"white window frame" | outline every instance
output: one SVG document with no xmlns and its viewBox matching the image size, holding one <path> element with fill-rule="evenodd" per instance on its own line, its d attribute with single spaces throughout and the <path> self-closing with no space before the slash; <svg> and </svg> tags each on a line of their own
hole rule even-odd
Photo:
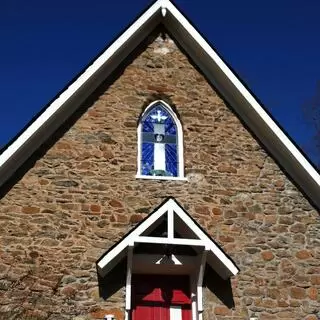
<svg viewBox="0 0 320 320">
<path fill-rule="evenodd" d="M 161 100 L 156 100 L 147 106 L 147 107 L 141 115 L 137 129 L 138 145 L 137 159 L 137 171 L 136 178 L 156 180 L 181 180 L 185 181 L 187 180 L 184 175 L 184 162 L 183 139 L 183 132 L 181 123 L 177 116 L 170 106 L 165 101 Z M 142 175 L 141 171 L 142 143 L 142 130 L 141 125 L 143 117 L 157 104 L 161 104 L 171 116 L 176 125 L 177 131 L 177 137 L 178 159 L 178 166 L 177 170 L 178 174 L 177 177 L 165 176 L 150 176 Z"/>
</svg>

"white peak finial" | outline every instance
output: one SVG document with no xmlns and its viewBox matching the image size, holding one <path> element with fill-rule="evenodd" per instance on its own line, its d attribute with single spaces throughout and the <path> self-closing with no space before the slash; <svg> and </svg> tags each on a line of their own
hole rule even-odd
<svg viewBox="0 0 320 320">
<path fill-rule="evenodd" d="M 167 12 L 167 8 L 166 7 L 162 5 L 161 8 L 161 12 L 163 17 L 165 17 Z"/>
<path fill-rule="evenodd" d="M 163 17 L 165 17 L 167 12 L 167 6 L 168 2 L 171 2 L 168 0 L 163 0 L 159 3 L 161 3 L 161 13 Z"/>
</svg>

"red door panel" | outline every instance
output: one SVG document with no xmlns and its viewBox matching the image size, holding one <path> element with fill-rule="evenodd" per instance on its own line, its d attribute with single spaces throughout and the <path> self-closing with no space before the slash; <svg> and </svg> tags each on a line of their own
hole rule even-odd
<svg viewBox="0 0 320 320">
<path fill-rule="evenodd" d="M 146 306 L 137 306 L 133 311 L 133 315 L 132 319 L 138 320 L 142 319 L 147 320 L 170 320 L 169 317 L 170 319 L 169 309 L 165 307 L 156 306 L 150 305 Z"/>
<path fill-rule="evenodd" d="M 182 320 L 191 320 L 191 304 L 189 284 L 189 277 L 187 276 L 150 275 L 133 275 L 132 280 L 132 320 L 170 320 L 170 306 L 180 306 L 182 310 Z"/>
</svg>

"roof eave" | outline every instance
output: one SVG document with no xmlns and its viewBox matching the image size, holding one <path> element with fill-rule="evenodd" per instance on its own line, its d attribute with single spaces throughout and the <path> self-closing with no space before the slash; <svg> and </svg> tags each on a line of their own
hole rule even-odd
<svg viewBox="0 0 320 320">
<path fill-rule="evenodd" d="M 148 10 L 117 39 L 90 65 L 81 74 L 71 85 L 64 90 L 58 98 L 54 100 L 18 138 L 4 150 L 0 156 L 0 185 L 1 187 L 46 140 L 71 116 L 84 101 L 120 64 L 159 23 L 162 18 L 161 7 L 162 3 L 167 1 L 159 0 L 152 5 Z"/>
<path fill-rule="evenodd" d="M 216 89 L 249 129 L 259 140 L 278 163 L 283 170 L 289 175 L 301 190 L 318 209 L 320 208 L 320 176 L 317 171 L 272 118 L 220 57 L 197 31 L 175 7 L 170 3 L 168 7 L 169 11 L 164 22 L 164 24 L 172 34 L 175 39 L 190 57 L 203 73 L 212 86 Z"/>
</svg>

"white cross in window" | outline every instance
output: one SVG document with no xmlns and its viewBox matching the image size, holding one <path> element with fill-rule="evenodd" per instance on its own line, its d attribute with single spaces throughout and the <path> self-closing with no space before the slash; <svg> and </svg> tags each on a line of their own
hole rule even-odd
<svg viewBox="0 0 320 320">
<path fill-rule="evenodd" d="M 166 164 L 165 147 L 165 143 L 155 143 L 154 146 L 154 170 L 158 170 L 165 171 L 166 169 Z M 151 115 L 152 119 L 157 121 L 157 123 L 154 123 L 154 133 L 156 137 L 163 137 L 165 134 L 165 125 L 163 121 L 167 119 L 169 117 L 162 115 L 161 114 L 161 110 L 157 110 L 157 115 Z M 162 142 L 160 141 L 156 140 L 158 141 L 156 142 Z"/>
<path fill-rule="evenodd" d="M 157 110 L 157 115 L 151 115 L 151 118 L 158 121 L 158 123 L 160 123 L 168 118 L 166 117 L 168 116 L 162 116 L 161 114 L 161 110 Z"/>
</svg>

